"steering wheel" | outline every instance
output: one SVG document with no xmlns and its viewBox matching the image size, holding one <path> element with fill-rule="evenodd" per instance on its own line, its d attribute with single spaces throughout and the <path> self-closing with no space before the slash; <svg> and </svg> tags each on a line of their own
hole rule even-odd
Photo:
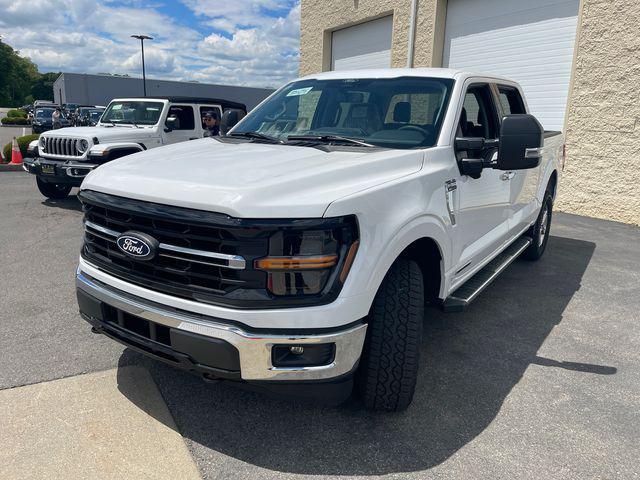
<svg viewBox="0 0 640 480">
<path fill-rule="evenodd" d="M 409 130 L 416 131 L 420 133 L 425 137 L 426 137 L 428 136 L 428 132 L 422 128 L 416 125 L 405 125 L 401 127 L 397 130 Z"/>
</svg>

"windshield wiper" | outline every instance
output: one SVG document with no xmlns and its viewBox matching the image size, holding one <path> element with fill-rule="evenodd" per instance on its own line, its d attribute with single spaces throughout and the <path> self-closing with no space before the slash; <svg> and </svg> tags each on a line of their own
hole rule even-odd
<svg viewBox="0 0 640 480">
<path fill-rule="evenodd" d="M 227 136 L 238 137 L 243 137 L 267 141 L 273 143 L 283 144 L 284 142 L 277 138 L 257 132 L 253 131 L 248 131 L 246 132 L 232 132 L 227 134 Z"/>
<path fill-rule="evenodd" d="M 331 143 L 338 142 L 347 143 L 360 146 L 367 147 L 375 147 L 375 145 L 364 142 L 364 141 L 352 138 L 334 135 L 291 135 L 287 137 L 287 142 L 292 141 L 312 142 Z"/>
</svg>

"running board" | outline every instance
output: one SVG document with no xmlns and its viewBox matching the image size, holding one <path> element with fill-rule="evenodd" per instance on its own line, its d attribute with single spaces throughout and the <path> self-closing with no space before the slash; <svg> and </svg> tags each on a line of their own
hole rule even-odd
<svg viewBox="0 0 640 480">
<path fill-rule="evenodd" d="M 472 277 L 454 291 L 450 296 L 446 298 L 442 304 L 442 309 L 446 312 L 461 312 L 504 270 L 532 243 L 531 237 L 520 237 Z"/>
</svg>

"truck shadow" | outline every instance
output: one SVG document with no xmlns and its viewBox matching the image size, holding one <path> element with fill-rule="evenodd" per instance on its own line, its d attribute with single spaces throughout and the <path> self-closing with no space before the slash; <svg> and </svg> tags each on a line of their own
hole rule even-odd
<svg viewBox="0 0 640 480">
<path fill-rule="evenodd" d="M 444 314 L 435 310 L 428 310 L 421 361 L 422 367 L 414 402 L 407 411 L 399 414 L 372 413 L 364 410 L 357 399 L 335 408 L 278 400 L 223 384 L 206 384 L 196 377 L 145 359 L 128 349 L 122 354 L 121 364 L 144 363 L 151 371 L 182 435 L 196 444 L 201 455 L 225 455 L 269 470 L 312 475 L 377 475 L 425 470 L 443 462 L 485 430 L 495 418 L 507 396 L 531 364 L 605 375 L 617 373 L 614 367 L 564 362 L 560 359 L 547 359 L 537 356 L 537 352 L 551 331 L 561 320 L 568 303 L 580 288 L 581 280 L 595 249 L 595 243 L 552 236 L 545 257 L 537 264 L 518 260 L 494 282 L 464 314 Z M 136 404 L 135 385 L 123 384 L 120 389 Z"/>
<path fill-rule="evenodd" d="M 47 199 L 42 201 L 42 205 L 52 208 L 58 208 L 68 210 L 82 211 L 82 205 L 76 195 L 74 190 L 68 197 L 58 200 L 51 199 Z"/>
</svg>

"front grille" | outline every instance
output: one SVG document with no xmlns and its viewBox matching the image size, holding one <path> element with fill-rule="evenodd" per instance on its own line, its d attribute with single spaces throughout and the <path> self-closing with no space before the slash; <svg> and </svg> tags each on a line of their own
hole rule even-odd
<svg viewBox="0 0 640 480">
<path fill-rule="evenodd" d="M 266 287 L 266 273 L 252 269 L 254 259 L 267 255 L 270 229 L 245 227 L 239 221 L 223 215 L 132 200 L 84 190 L 80 195 L 83 205 L 85 224 L 85 239 L 82 254 L 85 259 L 110 274 L 146 288 L 177 296 L 208 303 L 233 304 L 233 299 L 241 297 L 241 291 L 264 292 Z M 137 260 L 126 255 L 116 246 L 117 235 L 128 231 L 140 232 L 153 236 L 160 244 L 157 255 L 149 261 Z M 243 264 L 227 260 L 225 256 L 241 256 L 244 260 Z M 210 252 L 214 257 L 202 256 Z M 250 295 L 258 300 L 258 293 Z"/>
<path fill-rule="evenodd" d="M 57 137 L 45 137 L 45 144 L 43 153 L 48 154 L 75 157 L 81 157 L 82 155 L 77 151 L 77 146 L 80 139 Z"/>
</svg>

